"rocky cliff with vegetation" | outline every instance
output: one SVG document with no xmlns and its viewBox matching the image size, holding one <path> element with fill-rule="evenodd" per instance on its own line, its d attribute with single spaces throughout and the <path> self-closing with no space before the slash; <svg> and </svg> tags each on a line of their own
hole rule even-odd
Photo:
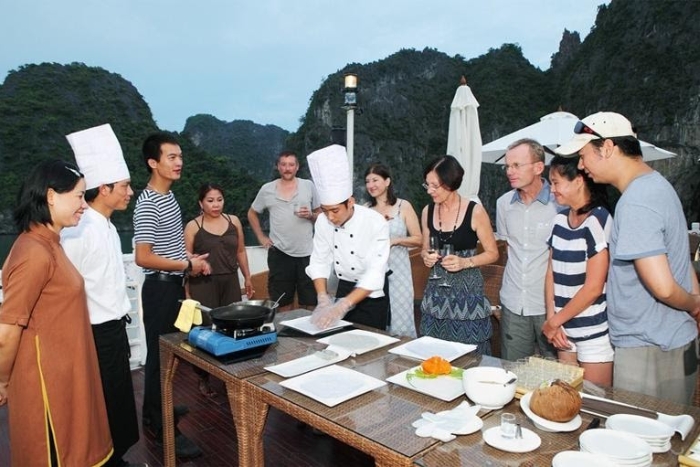
<svg viewBox="0 0 700 467">
<path fill-rule="evenodd" d="M 364 195 L 363 176 L 366 166 L 377 160 L 391 166 L 399 194 L 420 208 L 429 201 L 421 187 L 423 166 L 434 157 L 445 153 L 450 105 L 461 76 L 465 76 L 478 101 L 482 138 L 485 143 L 537 121 L 541 117 L 560 108 L 582 117 L 600 110 L 613 110 L 627 115 L 636 125 L 641 139 L 677 153 L 676 158 L 651 163 L 673 183 L 681 198 L 689 221 L 700 219 L 700 44 L 700 1 L 614 0 L 600 9 L 593 29 L 582 42 L 576 31 L 564 31 L 559 50 L 552 55 L 552 67 L 543 71 L 529 63 L 517 44 L 503 44 L 478 57 L 449 56 L 435 49 L 401 50 L 381 60 L 365 64 L 352 63 L 328 76 L 312 96 L 298 132 L 290 134 L 278 127 L 245 121 L 223 122 L 207 114 L 190 117 L 181 135 L 186 160 L 183 180 L 173 186 L 187 218 L 197 213 L 196 187 L 207 179 L 226 185 L 229 209 L 245 218 L 244 214 L 260 184 L 272 178 L 275 154 L 285 147 L 303 156 L 330 143 L 333 128 L 346 126 L 341 89 L 344 72 L 353 72 L 359 76 L 359 107 L 355 120 L 355 194 Z M 142 188 L 148 175 L 140 157 L 140 144 L 147 134 L 157 129 L 147 103 L 130 82 L 117 74 L 80 64 L 26 65 L 8 75 L 0 91 L 0 229 L 12 229 L 9 215 L 20 182 L 27 171 L 39 161 L 52 157 L 73 159 L 64 134 L 110 121 L 122 144 L 135 187 Z M 509 188 L 500 169 L 492 164 L 483 164 L 480 196 L 493 216 L 496 198 Z M 130 228 L 130 210 L 116 218 L 119 227 Z"/>
</svg>

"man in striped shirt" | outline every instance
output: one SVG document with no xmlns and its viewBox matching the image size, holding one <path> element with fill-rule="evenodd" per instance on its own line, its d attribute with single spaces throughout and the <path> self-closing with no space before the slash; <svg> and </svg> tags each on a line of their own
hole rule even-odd
<svg viewBox="0 0 700 467">
<path fill-rule="evenodd" d="M 173 182 L 180 179 L 183 165 L 182 151 L 177 140 L 167 133 L 156 133 L 146 138 L 142 150 L 145 164 L 150 174 L 149 182 L 136 201 L 134 220 L 135 263 L 144 269 L 145 277 L 142 292 L 143 317 L 146 334 L 147 354 L 145 369 L 143 412 L 143 423 L 150 426 L 158 439 L 162 439 L 162 423 L 160 381 L 159 335 L 178 331 L 174 326 L 179 308 L 179 300 L 185 298 L 183 281 L 186 274 L 209 274 L 209 266 L 206 260 L 207 255 L 187 255 L 185 248 L 182 217 L 179 205 L 170 189 Z M 201 449 L 176 429 L 176 454 L 180 457 L 195 457 L 201 455 Z"/>
</svg>

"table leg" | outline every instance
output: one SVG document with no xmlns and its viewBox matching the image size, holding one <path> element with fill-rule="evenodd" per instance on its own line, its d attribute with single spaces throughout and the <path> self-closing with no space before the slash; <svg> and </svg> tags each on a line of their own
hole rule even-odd
<svg viewBox="0 0 700 467">
<path fill-rule="evenodd" d="M 173 400 L 173 380 L 179 361 L 175 356 L 173 352 L 161 344 L 160 347 L 161 373 L 161 391 L 162 401 L 163 435 L 164 463 L 165 467 L 176 467 L 175 442 L 174 409 Z"/>
<path fill-rule="evenodd" d="M 269 408 L 268 404 L 253 396 L 248 384 L 240 380 L 226 381 L 227 393 L 233 413 L 234 424 L 236 428 L 239 454 L 239 466 L 244 467 L 264 467 L 263 433 Z"/>
</svg>

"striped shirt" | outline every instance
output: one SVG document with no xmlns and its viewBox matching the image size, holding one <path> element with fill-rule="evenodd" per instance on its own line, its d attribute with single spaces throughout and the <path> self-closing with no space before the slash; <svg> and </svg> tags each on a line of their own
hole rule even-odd
<svg viewBox="0 0 700 467">
<path fill-rule="evenodd" d="M 552 234 L 548 242 L 551 248 L 554 285 L 555 312 L 560 312 L 582 287 L 586 278 L 587 259 L 608 248 L 612 226 L 612 216 L 605 208 L 599 207 L 593 210 L 580 226 L 573 228 L 569 225 L 568 218 L 569 208 L 555 216 Z M 608 334 L 606 295 L 604 286 L 602 294 L 595 300 L 593 304 L 563 325 L 566 334 L 574 342 L 591 339 Z"/>
<path fill-rule="evenodd" d="M 133 221 L 134 229 L 134 243 L 139 244 L 152 244 L 152 252 L 162 257 L 177 260 L 187 260 L 186 256 L 181 209 L 171 190 L 166 194 L 161 194 L 146 187 L 139 196 L 136 202 Z M 144 268 L 144 274 L 162 272 Z M 182 275 L 182 272 L 170 271 L 161 271 L 168 274 Z"/>
</svg>

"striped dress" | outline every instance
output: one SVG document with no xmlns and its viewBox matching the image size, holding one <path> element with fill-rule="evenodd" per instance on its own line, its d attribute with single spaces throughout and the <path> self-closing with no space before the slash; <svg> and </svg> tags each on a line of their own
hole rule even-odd
<svg viewBox="0 0 700 467">
<path fill-rule="evenodd" d="M 568 216 L 570 209 L 564 210 L 555 217 L 552 233 L 548 241 L 552 254 L 552 264 L 554 287 L 555 312 L 559 312 L 583 286 L 586 278 L 586 268 L 588 259 L 608 248 L 612 226 L 612 216 L 604 207 L 597 207 L 591 211 L 589 215 L 580 226 L 573 228 L 569 225 Z M 600 337 L 608 334 L 608 326 L 605 286 L 603 292 L 593 304 L 563 325 L 566 334 L 571 341 L 578 342 Z"/>
</svg>

